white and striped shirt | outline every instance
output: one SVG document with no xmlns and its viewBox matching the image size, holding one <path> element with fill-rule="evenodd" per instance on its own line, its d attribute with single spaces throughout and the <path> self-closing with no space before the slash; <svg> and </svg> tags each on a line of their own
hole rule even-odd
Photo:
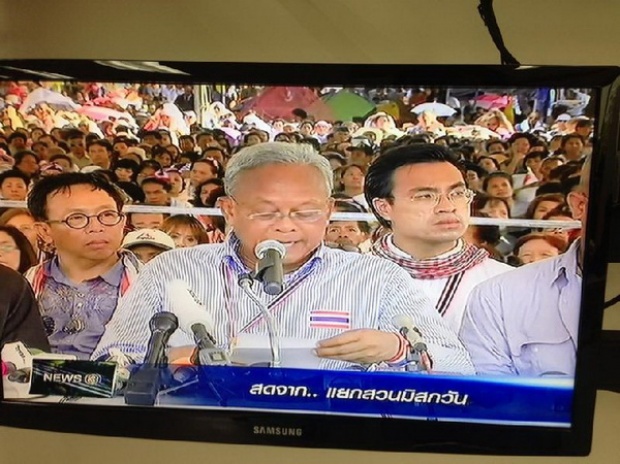
<svg viewBox="0 0 620 464">
<path fill-rule="evenodd" d="M 256 282 L 253 287 L 260 300 L 268 306 L 279 326 L 281 336 L 320 340 L 335 336 L 347 330 L 367 328 L 391 332 L 397 332 L 391 321 L 395 315 L 409 314 L 425 338 L 436 372 L 473 374 L 473 367 L 468 354 L 454 333 L 446 326 L 426 295 L 420 290 L 408 273 L 395 264 L 377 257 L 335 250 L 321 246 L 301 268 L 285 277 L 283 293 L 277 296 L 268 296 Z M 150 335 L 149 321 L 156 312 L 170 310 L 170 302 L 174 295 L 170 295 L 166 283 L 176 279 L 184 280 L 198 299 L 205 303 L 214 321 L 214 336 L 220 346 L 227 348 L 234 337 L 240 333 L 266 334 L 267 330 L 259 309 L 243 292 L 237 283 L 239 275 L 249 272 L 238 256 L 238 239 L 233 235 L 225 243 L 204 245 L 168 251 L 158 256 L 146 266 L 119 305 L 92 357 L 96 359 L 106 356 L 111 348 L 116 348 L 138 361 L 143 360 Z M 317 324 L 312 322 L 316 311 L 329 311 L 341 315 L 346 324 Z M 169 345 L 174 347 L 194 344 L 192 335 L 179 329 L 170 338 Z M 351 362 L 324 359 L 319 366 L 325 369 L 345 369 L 355 367 Z"/>
</svg>

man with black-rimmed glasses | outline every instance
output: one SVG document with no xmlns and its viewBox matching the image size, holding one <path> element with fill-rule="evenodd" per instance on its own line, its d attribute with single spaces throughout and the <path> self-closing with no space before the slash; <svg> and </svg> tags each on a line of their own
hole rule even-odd
<svg viewBox="0 0 620 464">
<path fill-rule="evenodd" d="M 123 200 L 116 188 L 103 177 L 96 174 L 67 173 L 42 179 L 31 191 L 28 198 L 28 206 L 37 222 L 35 226 L 39 234 L 45 242 L 53 242 L 57 253 L 52 259 L 30 269 L 26 275 L 33 288 L 38 301 L 46 332 L 53 352 L 76 355 L 80 359 L 88 359 L 103 333 L 105 326 L 114 313 L 119 296 L 125 293 L 138 272 L 140 264 L 131 252 L 120 251 L 126 219 L 122 212 Z"/>
</svg>

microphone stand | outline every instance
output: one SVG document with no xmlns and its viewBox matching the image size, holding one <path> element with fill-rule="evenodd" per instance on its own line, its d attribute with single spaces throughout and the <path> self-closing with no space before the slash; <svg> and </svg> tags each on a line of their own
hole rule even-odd
<svg viewBox="0 0 620 464">
<path fill-rule="evenodd" d="M 251 274 L 244 274 L 240 277 L 238 282 L 246 295 L 258 306 L 267 326 L 269 338 L 272 359 L 271 362 L 270 367 L 280 367 L 281 362 L 280 351 L 279 331 L 275 320 L 269 311 L 266 305 L 262 303 L 251 287 L 254 280 Z"/>
<path fill-rule="evenodd" d="M 408 372 L 421 372 L 426 370 L 422 362 L 422 352 L 416 348 L 416 347 L 410 340 L 408 336 L 409 329 L 402 327 L 399 332 L 408 343 L 409 347 L 406 354 L 406 359 L 405 370 Z"/>
</svg>

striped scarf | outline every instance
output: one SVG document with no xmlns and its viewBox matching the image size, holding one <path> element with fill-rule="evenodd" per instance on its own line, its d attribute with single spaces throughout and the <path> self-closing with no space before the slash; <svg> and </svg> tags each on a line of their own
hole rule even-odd
<svg viewBox="0 0 620 464">
<path fill-rule="evenodd" d="M 440 279 L 460 274 L 483 262 L 489 255 L 487 251 L 461 241 L 460 251 L 456 252 L 445 258 L 433 258 L 422 260 L 418 260 L 395 253 L 390 242 L 392 239 L 392 234 L 387 234 L 382 237 L 373 244 L 371 251 L 374 255 L 387 259 L 397 264 L 409 272 L 413 279 Z"/>
</svg>

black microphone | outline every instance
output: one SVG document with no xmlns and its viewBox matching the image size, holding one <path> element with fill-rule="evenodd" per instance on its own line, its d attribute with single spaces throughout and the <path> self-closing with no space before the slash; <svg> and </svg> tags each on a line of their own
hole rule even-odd
<svg viewBox="0 0 620 464">
<path fill-rule="evenodd" d="M 283 244 L 275 240 L 266 240 L 258 244 L 255 248 L 255 256 L 259 259 L 254 277 L 262 283 L 265 293 L 272 295 L 277 295 L 281 293 L 283 289 L 283 274 L 284 276 L 282 261 L 286 253 L 286 249 Z"/>
<path fill-rule="evenodd" d="M 124 396 L 126 404 L 137 405 L 150 406 L 154 405 L 159 391 L 163 382 L 163 368 L 167 362 L 165 350 L 170 337 L 178 327 L 178 319 L 173 313 L 167 312 L 158 312 L 150 320 L 149 325 L 151 333 L 143 365 L 138 368 L 130 377 L 128 381 Z"/>
<path fill-rule="evenodd" d="M 148 364 L 159 365 L 167 363 L 167 358 L 165 352 L 166 347 L 170 337 L 178 329 L 178 318 L 174 313 L 168 312 L 157 312 L 151 319 L 149 325 L 151 333 L 144 361 L 144 364 Z"/>
</svg>

